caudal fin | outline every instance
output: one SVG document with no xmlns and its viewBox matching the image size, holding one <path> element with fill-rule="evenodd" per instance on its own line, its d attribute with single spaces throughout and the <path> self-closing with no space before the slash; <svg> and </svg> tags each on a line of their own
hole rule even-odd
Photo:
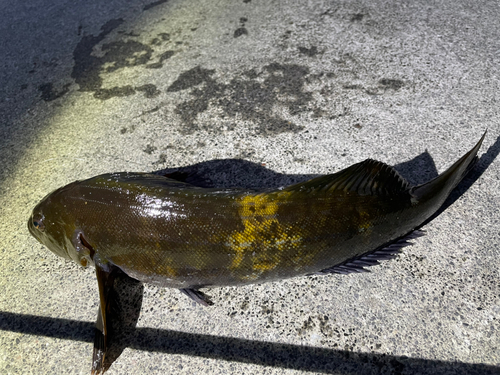
<svg viewBox="0 0 500 375">
<path fill-rule="evenodd" d="M 424 184 L 412 188 L 411 193 L 413 197 L 416 201 L 421 203 L 432 200 L 440 200 L 442 202 L 447 198 L 450 193 L 472 168 L 477 160 L 477 153 L 485 137 L 486 131 L 477 144 L 467 153 L 444 172 L 434 179 Z"/>
</svg>

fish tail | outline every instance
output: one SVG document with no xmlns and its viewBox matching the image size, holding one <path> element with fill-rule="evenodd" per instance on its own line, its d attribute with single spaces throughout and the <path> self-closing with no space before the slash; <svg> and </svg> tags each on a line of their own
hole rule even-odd
<svg viewBox="0 0 500 375">
<path fill-rule="evenodd" d="M 444 172 L 432 180 L 424 184 L 412 188 L 411 194 L 418 203 L 426 202 L 437 199 L 443 203 L 450 193 L 473 167 L 477 160 L 477 153 L 485 137 L 486 131 L 475 146 Z"/>
</svg>

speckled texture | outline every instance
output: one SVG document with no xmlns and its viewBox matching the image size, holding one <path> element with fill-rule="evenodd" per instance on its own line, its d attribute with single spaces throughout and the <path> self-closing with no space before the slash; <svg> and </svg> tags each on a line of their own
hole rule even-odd
<svg viewBox="0 0 500 375">
<path fill-rule="evenodd" d="M 216 305 L 210 308 L 198 306 L 177 291 L 146 286 L 136 332 L 130 333 L 129 343 L 107 373 L 182 374 L 297 374 L 302 373 L 357 374 L 491 374 L 500 372 L 500 249 L 499 93 L 500 5 L 493 1 L 404 1 L 213 1 L 175 0 L 151 2 L 131 0 L 77 3 L 62 1 L 4 1 L 0 7 L 0 43 L 2 54 L 0 74 L 0 211 L 0 374 L 89 374 L 93 332 L 98 300 L 94 273 L 56 257 L 30 237 L 25 223 L 33 206 L 47 193 L 74 180 L 112 171 L 148 171 L 194 165 L 221 185 L 277 186 L 319 174 L 330 173 L 370 157 L 396 166 L 411 182 L 423 182 L 451 164 L 477 141 L 487 127 L 489 131 L 480 154 L 491 148 L 478 167 L 489 167 L 454 203 L 424 228 L 428 233 L 395 259 L 373 268 L 371 274 L 298 278 L 270 284 L 208 290 Z"/>
</svg>

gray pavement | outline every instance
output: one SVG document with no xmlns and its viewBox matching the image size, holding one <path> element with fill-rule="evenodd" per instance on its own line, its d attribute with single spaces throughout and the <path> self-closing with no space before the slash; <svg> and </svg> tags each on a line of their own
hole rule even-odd
<svg viewBox="0 0 500 375">
<path fill-rule="evenodd" d="M 205 309 L 176 291 L 146 285 L 136 331 L 130 333 L 129 342 L 107 374 L 290 374 L 313 373 L 344 374 L 500 374 L 500 221 L 499 97 L 500 93 L 500 3 L 496 1 L 260 1 L 256 0 L 222 1 L 180 0 L 158 1 L 28 1 L 3 1 L 0 7 L 0 260 L 0 374 L 89 374 L 93 329 L 98 303 L 95 273 L 53 255 L 28 234 L 26 223 L 33 206 L 48 192 L 72 181 L 111 171 L 146 171 L 191 166 L 220 186 L 277 186 L 320 174 L 331 173 L 370 157 L 394 165 L 412 182 L 424 182 L 454 162 L 488 130 L 477 172 L 462 184 L 448 208 L 424 227 L 428 233 L 395 259 L 373 268 L 370 274 L 298 278 L 267 284 L 207 290 L 216 305 Z"/>
</svg>

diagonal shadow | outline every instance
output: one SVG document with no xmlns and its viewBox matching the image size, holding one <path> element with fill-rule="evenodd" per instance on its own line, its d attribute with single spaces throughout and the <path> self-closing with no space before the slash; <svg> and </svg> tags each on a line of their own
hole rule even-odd
<svg viewBox="0 0 500 375">
<path fill-rule="evenodd" d="M 179 354 L 259 365 L 330 374 L 360 375 L 377 373 L 396 374 L 499 374 L 500 367 L 485 364 L 452 362 L 373 353 L 356 353 L 348 351 L 244 339 L 182 332 L 162 329 L 144 328 L 136 328 L 135 332 L 128 337 L 128 347 L 139 350 L 159 352 L 171 354 Z M 88 342 L 92 342 L 94 323 L 67 319 L 53 318 L 4 312 L 0 312 L 0 330 L 47 337 Z"/>
</svg>

